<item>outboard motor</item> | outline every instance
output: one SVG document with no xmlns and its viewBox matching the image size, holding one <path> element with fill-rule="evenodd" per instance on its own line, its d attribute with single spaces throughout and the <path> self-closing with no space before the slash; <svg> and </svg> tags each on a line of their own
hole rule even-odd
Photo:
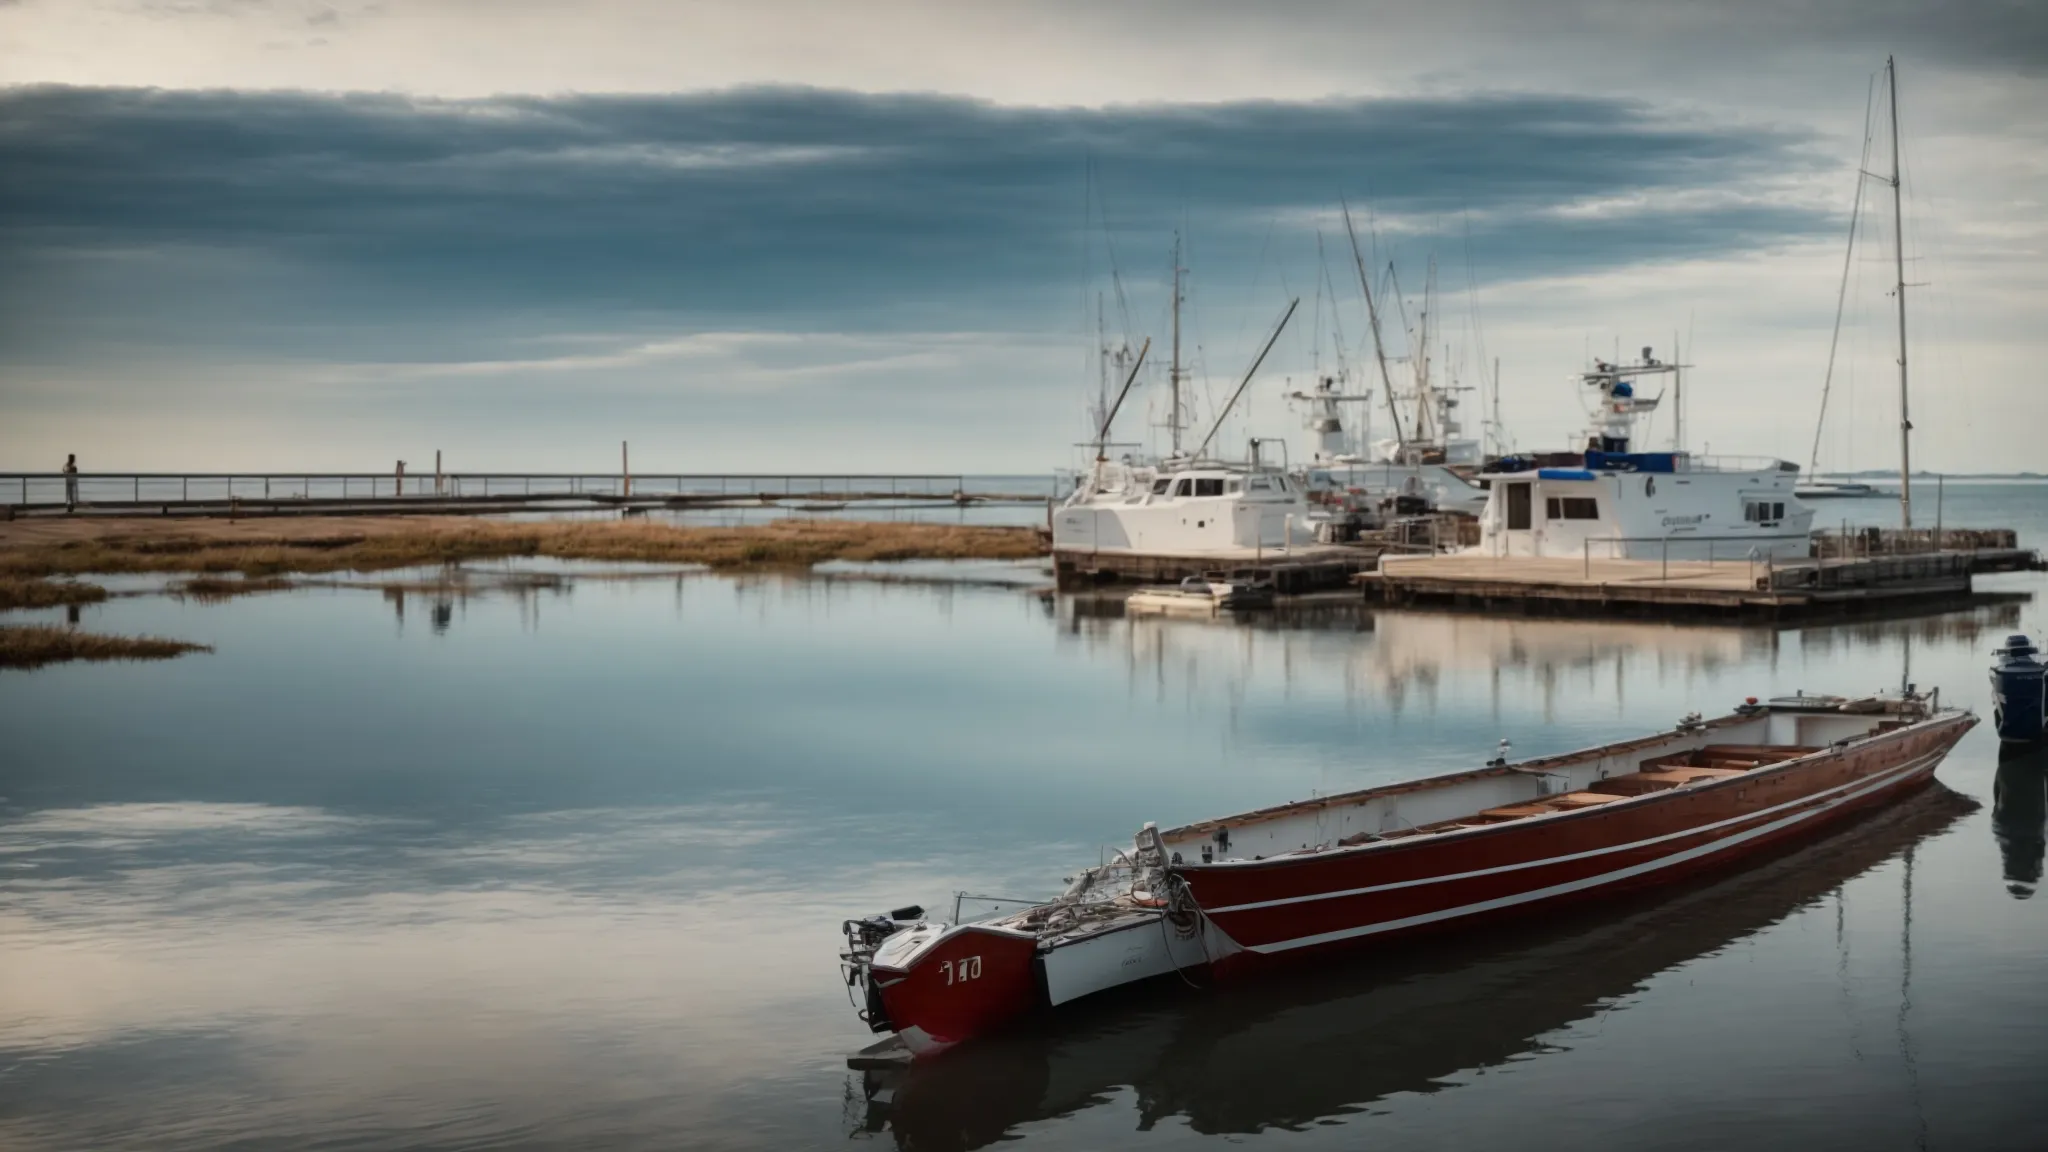
<svg viewBox="0 0 2048 1152">
<path fill-rule="evenodd" d="M 2011 635 L 1994 653 L 1998 658 L 1990 671 L 1994 706 L 1994 726 L 2001 740 L 2016 743 L 2039 741 L 2048 729 L 2048 667 L 2039 660 L 2039 651 L 2026 635 Z"/>
<path fill-rule="evenodd" d="M 911 905 L 888 912 L 844 921 L 841 926 L 847 942 L 846 950 L 840 954 L 843 975 L 848 989 L 861 988 L 860 1001 L 856 1005 L 857 1014 L 876 1033 L 893 1030 L 878 990 L 869 977 L 875 950 L 889 937 L 924 920 L 925 912 L 921 906 Z"/>
</svg>

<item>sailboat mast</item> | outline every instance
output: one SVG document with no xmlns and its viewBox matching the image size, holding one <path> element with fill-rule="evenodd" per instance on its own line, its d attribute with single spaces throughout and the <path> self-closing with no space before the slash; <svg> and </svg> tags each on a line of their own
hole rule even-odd
<svg viewBox="0 0 2048 1152">
<path fill-rule="evenodd" d="M 1183 271 L 1181 264 L 1181 241 L 1177 232 L 1174 245 L 1172 283 L 1172 356 L 1169 374 L 1172 397 L 1172 404 L 1169 422 L 1172 454 L 1177 457 L 1181 452 L 1182 402 L 1181 388 L 1183 377 L 1181 358 L 1181 336 L 1180 313 L 1182 301 L 1181 279 Z"/>
<path fill-rule="evenodd" d="M 1500 360 L 1496 356 L 1493 368 L 1493 376 L 1491 398 L 1491 434 L 1492 444 L 1496 454 L 1503 454 L 1504 441 L 1501 430 L 1500 411 Z"/>
<path fill-rule="evenodd" d="M 1103 295 L 1097 292 L 1097 348 L 1098 370 L 1098 400 L 1094 416 L 1098 424 L 1106 414 L 1108 405 L 1107 382 L 1111 354 L 1106 338 L 1106 322 Z"/>
<path fill-rule="evenodd" d="M 1910 450 L 1910 433 L 1912 425 L 1909 417 L 1906 300 L 1903 260 L 1902 189 L 1899 153 L 1899 136 L 1895 58 L 1887 57 L 1887 73 L 1890 95 L 1892 162 L 1891 184 L 1894 195 L 1896 289 L 1899 324 L 1899 356 L 1901 471 L 1901 528 L 1910 529 L 1912 525 Z"/>
<path fill-rule="evenodd" d="M 1343 216 L 1367 308 L 1371 335 L 1388 408 L 1394 427 L 1394 436 L 1397 446 L 1397 455 L 1403 454 L 1399 446 L 1403 441 L 1402 426 L 1385 354 L 1379 317 L 1372 293 L 1370 281 L 1348 209 L 1348 203 L 1343 203 Z"/>
</svg>

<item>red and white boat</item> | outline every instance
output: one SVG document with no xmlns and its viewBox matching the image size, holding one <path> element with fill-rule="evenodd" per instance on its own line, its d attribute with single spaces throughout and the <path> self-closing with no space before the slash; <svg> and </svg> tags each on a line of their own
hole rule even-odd
<svg viewBox="0 0 2048 1152">
<path fill-rule="evenodd" d="M 863 1017 L 876 1032 L 893 1031 L 913 1056 L 926 1057 L 1047 1008 L 1138 980 L 1201 969 L 1227 977 L 1277 960 L 1372 945 L 1419 932 L 1458 927 L 1682 879 L 1809 838 L 1842 819 L 1886 804 L 1923 785 L 1977 717 L 1909 693 L 1858 699 L 1804 695 L 1745 705 L 1719 720 L 1689 717 L 1673 730 L 1580 751 L 1282 805 L 1163 831 L 1148 823 L 1129 852 L 1079 875 L 1063 895 L 1045 904 L 971 923 L 934 923 L 917 908 L 847 922 L 846 980 L 865 994 Z"/>
</svg>

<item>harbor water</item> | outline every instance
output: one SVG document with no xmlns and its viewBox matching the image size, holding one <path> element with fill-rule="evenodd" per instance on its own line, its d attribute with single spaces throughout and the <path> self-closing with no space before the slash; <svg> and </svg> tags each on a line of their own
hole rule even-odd
<svg viewBox="0 0 2048 1152">
<path fill-rule="evenodd" d="M 1037 592 L 1034 567 L 981 564 L 748 577 L 567 567 L 568 580 L 296 590 L 213 603 L 145 593 L 83 608 L 81 627 L 205 642 L 214 650 L 173 660 L 0 672 L 0 1146 L 9 1149 L 838 1149 L 1349 1147 L 2023 1149 L 2048 1148 L 2048 898 L 2041 885 L 2048 752 L 2004 752 L 1985 723 L 1950 755 L 1933 789 L 1822 841 L 1700 884 L 1506 928 L 1369 952 L 1267 982 L 1217 988 L 1170 979 L 887 1077 L 847 1069 L 844 1056 L 874 1039 L 855 1017 L 835 960 L 841 919 L 913 903 L 950 916 L 956 891 L 1040 899 L 1136 830 L 1480 764 L 1507 738 L 1518 758 L 1605 742 L 1772 694 L 1940 686 L 1943 701 L 1988 712 L 1990 650 L 2010 632 L 2048 633 L 2048 580 L 2035 573 L 1979 578 L 2004 599 L 1944 615 L 1780 629 L 1516 619 L 1347 608 L 1298 617 L 1211 622 L 1095 616 Z M 2048 547 L 2048 484 L 1948 485 L 1946 524 L 2019 527 L 2023 545 Z M 1886 509 L 1862 503 L 1817 517 L 1879 520 Z"/>
</svg>

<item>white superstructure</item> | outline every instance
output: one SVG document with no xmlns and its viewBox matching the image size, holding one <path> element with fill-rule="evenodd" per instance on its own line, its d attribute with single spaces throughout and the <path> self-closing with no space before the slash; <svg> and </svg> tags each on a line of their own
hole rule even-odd
<svg viewBox="0 0 2048 1152">
<path fill-rule="evenodd" d="M 1358 404 L 1361 426 L 1372 392 L 1344 392 L 1341 377 L 1323 376 L 1312 391 L 1288 393 L 1288 397 L 1307 406 L 1306 424 L 1316 448 L 1309 464 L 1299 472 L 1299 482 L 1311 492 L 1359 492 L 1375 498 L 1409 494 L 1426 500 L 1433 508 L 1476 516 L 1485 505 L 1486 492 L 1469 478 L 1482 461 L 1478 442 L 1459 438 L 1437 443 L 1382 441 L 1368 449 L 1343 415 L 1344 403 Z M 1456 433 L 1455 422 L 1440 425 Z"/>
<path fill-rule="evenodd" d="M 1809 554 L 1813 512 L 1797 499 L 1797 466 L 1771 458 L 1703 458 L 1679 451 L 1656 453 L 1629 450 L 1634 419 L 1656 407 L 1659 399 L 1636 396 L 1638 379 L 1675 372 L 1680 366 L 1658 362 L 1646 347 L 1641 364 L 1614 365 L 1596 361 L 1595 370 L 1580 374 L 1582 383 L 1597 390 L 1598 402 L 1584 452 L 1564 460 L 1504 461 L 1505 470 L 1484 475 L 1491 488 L 1481 519 L 1481 540 L 1473 551 L 1483 555 L 1654 559 L 1745 558 L 1752 557 L 1803 558 Z"/>
<path fill-rule="evenodd" d="M 1282 549 L 1313 542 L 1307 504 L 1299 485 L 1280 469 L 1192 460 L 1171 461 L 1155 466 L 1100 461 L 1054 513 L 1052 527 L 1054 550 L 1114 551 L 1177 556 L 1236 556 L 1256 551 Z"/>
</svg>

